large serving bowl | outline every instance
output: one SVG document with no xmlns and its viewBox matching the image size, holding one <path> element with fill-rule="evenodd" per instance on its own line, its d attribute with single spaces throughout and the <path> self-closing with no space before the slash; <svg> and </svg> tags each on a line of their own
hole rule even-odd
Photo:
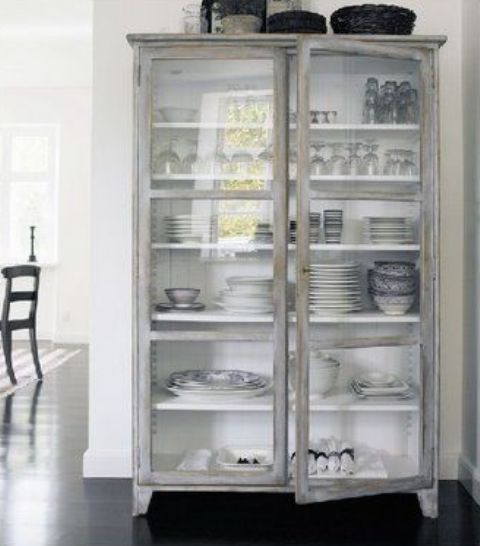
<svg viewBox="0 0 480 546">
<path fill-rule="evenodd" d="M 413 295 L 395 296 L 388 295 L 384 296 L 380 295 L 374 295 L 373 298 L 375 303 L 379 308 L 382 311 L 387 315 L 392 315 L 392 316 L 405 314 L 412 306 L 416 297 L 414 293 Z"/>
<path fill-rule="evenodd" d="M 409 262 L 386 262 L 376 261 L 374 271 L 379 274 L 386 275 L 393 277 L 412 277 L 416 276 L 416 264 Z"/>
<path fill-rule="evenodd" d="M 169 289 L 165 289 L 165 292 L 168 298 L 173 304 L 178 305 L 189 305 L 194 303 L 200 293 L 200 289 L 188 288 L 171 288 Z"/>
<path fill-rule="evenodd" d="M 390 295 L 394 296 L 409 295 L 413 294 L 416 290 L 417 286 L 417 280 L 416 276 L 394 276 L 382 274 L 373 271 L 373 273 L 369 274 L 369 285 L 371 292 L 383 295 Z"/>
<path fill-rule="evenodd" d="M 185 123 L 194 121 L 198 111 L 196 109 L 175 107 L 166 107 L 159 110 L 160 115 L 163 117 L 164 121 L 174 123 Z"/>
</svg>

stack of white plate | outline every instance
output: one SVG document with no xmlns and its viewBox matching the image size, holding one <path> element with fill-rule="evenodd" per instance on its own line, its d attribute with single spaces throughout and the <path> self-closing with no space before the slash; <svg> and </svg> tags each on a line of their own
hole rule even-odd
<svg viewBox="0 0 480 546">
<path fill-rule="evenodd" d="M 258 277 L 239 276 L 225 279 L 230 289 L 224 290 L 220 293 L 220 299 L 215 303 L 229 313 L 238 314 L 267 314 L 273 312 L 273 279 Z"/>
<path fill-rule="evenodd" d="M 325 263 L 321 264 L 311 264 L 310 287 L 309 295 L 310 307 L 311 312 L 319 314 L 342 313 L 348 313 L 362 310 L 362 293 L 360 279 L 360 266 L 356 263 Z"/>
<path fill-rule="evenodd" d="M 351 385 L 352 390 L 358 397 L 363 399 L 374 398 L 390 398 L 401 399 L 410 398 L 413 393 L 412 389 L 409 384 L 404 381 L 394 374 L 375 372 L 371 372 L 353 379 Z"/>
<path fill-rule="evenodd" d="M 165 388 L 174 395 L 206 401 L 226 401 L 233 398 L 248 398 L 264 394 L 272 385 L 271 381 L 254 373 L 237 370 L 189 370 L 185 371 L 172 373 L 165 382 Z"/>
<path fill-rule="evenodd" d="M 373 244 L 409 244 L 413 243 L 414 239 L 412 218 L 408 217 L 364 217 L 364 231 L 366 240 Z"/>
<path fill-rule="evenodd" d="M 215 228 L 217 222 L 216 217 L 202 215 L 186 214 L 167 216 L 164 219 L 166 237 L 169 242 L 176 243 L 209 242 L 213 240 L 216 232 Z"/>
</svg>

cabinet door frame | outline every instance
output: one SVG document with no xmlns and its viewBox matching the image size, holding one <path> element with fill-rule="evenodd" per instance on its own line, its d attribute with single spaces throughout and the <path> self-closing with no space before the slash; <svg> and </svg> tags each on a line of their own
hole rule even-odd
<svg viewBox="0 0 480 546">
<path fill-rule="evenodd" d="M 288 69 L 286 49 L 266 46 L 258 47 L 227 45 L 198 46 L 191 44 L 160 47 L 137 47 L 135 54 L 135 131 L 134 144 L 137 156 L 134 162 L 134 233 L 133 318 L 133 409 L 134 487 L 143 488 L 162 486 L 173 487 L 178 490 L 195 488 L 240 490 L 252 486 L 260 490 L 267 486 L 285 486 L 287 482 L 287 458 L 288 410 L 287 387 L 288 331 L 287 298 L 288 209 Z M 151 363 L 150 346 L 152 340 L 150 310 L 151 246 L 150 217 L 152 191 L 150 174 L 151 154 L 151 103 L 152 63 L 156 60 L 173 60 L 267 59 L 272 61 L 274 73 L 274 180 L 271 193 L 275 221 L 273 260 L 274 284 L 274 323 L 273 328 L 274 368 L 274 464 L 271 472 L 256 475 L 250 472 L 224 473 L 200 477 L 184 472 L 174 471 L 164 472 L 154 471 L 152 463 L 152 437 Z M 195 196 L 172 190 L 155 191 L 155 198 L 165 199 L 200 198 L 239 198 L 224 192 L 207 192 L 197 191 Z M 265 192 L 242 192 L 242 199 L 266 199 Z"/>
<path fill-rule="evenodd" d="M 438 91 L 436 53 L 418 48 L 359 43 L 349 39 L 300 37 L 298 41 L 297 132 L 298 169 L 297 176 L 297 269 L 296 301 L 297 309 L 296 444 L 295 490 L 297 503 L 301 504 L 382 493 L 418 491 L 434 488 L 437 477 L 438 415 L 438 368 L 439 346 L 438 278 Z M 420 394 L 420 457 L 419 474 L 413 477 L 382 480 L 362 480 L 358 479 L 326 480 L 313 487 L 308 477 L 309 410 L 309 350 L 310 328 L 308 300 L 310 256 L 309 243 L 310 184 L 309 177 L 309 126 L 311 59 L 313 52 L 340 53 L 419 61 L 420 98 L 422 109 L 420 124 L 421 152 L 421 190 L 417 195 L 411 194 L 411 200 L 421 201 L 422 215 L 420 265 L 421 263 L 421 291 L 420 330 L 418 342 L 402 339 L 390 340 L 388 346 L 399 346 L 411 343 L 420 345 L 423 390 Z M 367 200 L 402 200 L 397 194 L 379 191 L 368 193 Z M 339 199 L 365 198 L 361 192 L 352 192 Z M 371 340 L 372 346 L 382 345 L 383 339 Z M 347 340 L 345 344 L 355 347 L 355 340 Z M 358 340 L 358 347 L 364 347 L 364 340 Z"/>
</svg>

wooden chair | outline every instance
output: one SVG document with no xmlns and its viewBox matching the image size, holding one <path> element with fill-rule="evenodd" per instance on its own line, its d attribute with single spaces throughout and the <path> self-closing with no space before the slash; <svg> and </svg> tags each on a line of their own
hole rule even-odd
<svg viewBox="0 0 480 546">
<path fill-rule="evenodd" d="M 19 265 L 21 266 L 6 267 L 0 271 L 6 280 L 6 284 L 1 321 L 0 326 L 3 349 L 7 370 L 10 380 L 13 385 L 17 384 L 12 362 L 12 335 L 13 331 L 24 329 L 29 329 L 30 346 L 37 376 L 41 380 L 43 375 L 39 359 L 36 332 L 36 315 L 38 300 L 40 277 L 40 267 L 32 265 Z M 12 303 L 30 301 L 29 317 L 25 319 L 10 319 L 10 308 Z M 12 291 L 12 280 L 21 277 L 33 277 L 34 281 L 33 291 Z"/>
</svg>

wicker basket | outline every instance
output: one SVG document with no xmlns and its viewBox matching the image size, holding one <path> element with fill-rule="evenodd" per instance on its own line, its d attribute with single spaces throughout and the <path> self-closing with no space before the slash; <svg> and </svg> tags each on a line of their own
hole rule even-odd
<svg viewBox="0 0 480 546">
<path fill-rule="evenodd" d="M 412 33 L 416 19 L 416 14 L 411 10 L 393 5 L 384 5 L 364 4 L 366 5 L 350 6 L 344 7 L 334 12 L 331 17 L 330 23 L 334 32 L 338 34 L 376 34 L 407 35 Z"/>
<path fill-rule="evenodd" d="M 272 14 L 267 20 L 268 33 L 327 33 L 326 17 L 313 12 L 296 10 Z"/>
</svg>

